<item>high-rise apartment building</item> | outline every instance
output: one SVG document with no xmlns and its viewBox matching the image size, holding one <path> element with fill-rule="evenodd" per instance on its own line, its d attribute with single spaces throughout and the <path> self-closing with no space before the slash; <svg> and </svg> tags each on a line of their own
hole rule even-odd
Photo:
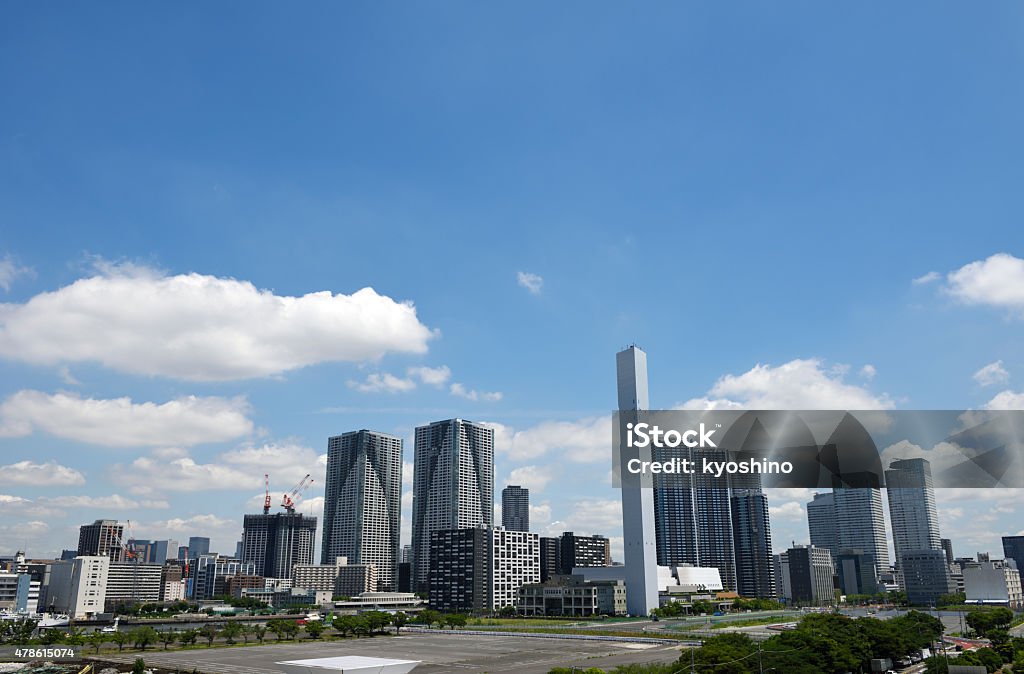
<svg viewBox="0 0 1024 674">
<path fill-rule="evenodd" d="M 942 550 L 930 465 L 928 460 L 917 458 L 893 461 L 885 472 L 891 524 L 897 568 L 902 568 L 901 556 L 907 553 L 928 550 Z"/>
<path fill-rule="evenodd" d="M 321 563 L 329 564 L 339 557 L 346 557 L 351 564 L 372 564 L 376 569 L 378 585 L 382 591 L 397 591 L 400 537 L 403 454 L 403 440 L 396 436 L 369 430 L 358 430 L 329 438 L 325 494 Z"/>
<path fill-rule="evenodd" d="M 609 539 L 600 535 L 587 536 L 577 535 L 573 532 L 564 532 L 559 539 L 559 574 L 571 574 L 577 568 L 609 566 L 611 564 Z"/>
<path fill-rule="evenodd" d="M 507 485 L 502 492 L 502 528 L 513 531 L 529 531 L 529 490 L 517 485 Z"/>
<path fill-rule="evenodd" d="M 787 550 L 786 554 L 792 599 L 797 605 L 825 605 L 833 603 L 835 599 L 831 553 L 827 550 L 808 545 L 798 545 Z"/>
<path fill-rule="evenodd" d="M 124 531 L 124 525 L 114 520 L 97 520 L 92 524 L 80 526 L 80 533 L 77 551 L 77 556 L 87 557 L 92 556 L 108 556 L 112 562 L 122 561 L 123 557 Z"/>
<path fill-rule="evenodd" d="M 776 596 L 776 587 L 773 570 L 772 557 L 772 548 L 767 497 L 759 490 L 748 490 L 738 489 L 732 491 L 731 504 L 736 566 L 736 590 L 741 596 L 749 598 L 772 598 Z"/>
<path fill-rule="evenodd" d="M 452 419 L 418 427 L 415 431 L 415 446 L 412 518 L 413 578 L 416 591 L 426 590 L 429 579 L 431 536 L 434 531 L 492 526 L 493 522 L 494 444 L 494 430 L 481 424 L 461 419 Z"/>
<path fill-rule="evenodd" d="M 832 492 L 825 493 L 814 493 L 812 501 L 806 504 L 810 544 L 815 547 L 830 550 L 834 559 L 839 552 L 835 498 Z"/>
<path fill-rule="evenodd" d="M 317 526 L 317 518 L 291 512 L 245 515 L 243 520 L 242 561 L 254 565 L 253 574 L 271 578 L 291 578 L 293 566 L 297 564 L 312 564 L 314 556 L 314 543 Z"/>
</svg>

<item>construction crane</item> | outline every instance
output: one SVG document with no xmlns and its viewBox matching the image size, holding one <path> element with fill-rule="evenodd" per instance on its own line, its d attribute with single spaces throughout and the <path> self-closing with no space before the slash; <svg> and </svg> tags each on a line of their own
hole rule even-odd
<svg viewBox="0 0 1024 674">
<path fill-rule="evenodd" d="M 307 473 L 303 479 L 288 493 L 284 494 L 281 505 L 289 513 L 294 513 L 296 502 L 301 498 L 301 494 L 312 484 L 313 480 L 310 474 Z"/>
<path fill-rule="evenodd" d="M 271 507 L 271 498 L 269 486 L 269 474 L 265 474 L 265 498 L 264 502 L 263 511 L 264 515 L 269 514 Z"/>
<path fill-rule="evenodd" d="M 132 575 L 132 587 L 131 598 L 133 603 L 138 603 L 138 572 L 139 556 L 135 544 L 135 540 L 132 527 L 130 520 L 126 520 L 129 537 L 129 542 L 127 545 L 117 533 L 115 529 L 111 531 L 112 537 L 122 551 L 124 559 L 133 564 Z"/>
</svg>

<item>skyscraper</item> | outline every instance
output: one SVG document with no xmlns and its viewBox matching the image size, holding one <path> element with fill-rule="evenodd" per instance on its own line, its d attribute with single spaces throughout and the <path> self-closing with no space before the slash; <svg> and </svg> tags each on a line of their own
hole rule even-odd
<svg viewBox="0 0 1024 674">
<path fill-rule="evenodd" d="M 812 501 L 806 504 L 811 546 L 829 551 L 835 563 L 842 552 L 856 550 L 861 555 L 869 557 L 874 562 L 876 578 L 888 570 L 889 560 L 880 490 L 868 488 L 836 488 L 830 493 L 816 493 Z"/>
<path fill-rule="evenodd" d="M 518 485 L 507 485 L 502 492 L 502 527 L 511 531 L 529 531 L 529 490 Z"/>
<path fill-rule="evenodd" d="M 378 586 L 382 591 L 397 591 L 400 536 L 403 440 L 396 436 L 368 430 L 360 430 L 329 438 L 325 494 L 321 564 L 332 564 L 337 557 L 347 557 L 350 564 L 372 564 L 376 566 Z"/>
<path fill-rule="evenodd" d="M 640 486 L 622 486 L 622 490 L 623 539 L 628 613 L 632 615 L 646 615 L 659 606 L 657 579 L 657 552 L 655 530 L 654 490 Z M 646 353 L 634 345 L 616 354 L 618 411 L 623 419 L 637 421 L 640 411 L 649 409 Z M 636 458 L 651 461 L 650 451 L 637 448 L 625 459 Z"/>
<path fill-rule="evenodd" d="M 772 548 L 767 498 L 760 490 L 737 489 L 733 491 L 731 499 L 736 569 L 736 590 L 742 597 L 757 598 L 772 598 L 776 596 L 776 583 L 774 577 L 772 561 Z"/>
<path fill-rule="evenodd" d="M 415 589 L 426 591 L 429 574 L 431 534 L 436 531 L 484 526 L 489 527 L 493 525 L 494 429 L 463 419 L 450 419 L 419 427 L 415 430 L 412 540 Z"/>
<path fill-rule="evenodd" d="M 93 524 L 81 525 L 77 552 L 77 556 L 108 556 L 112 562 L 118 562 L 123 560 L 124 530 L 124 526 L 115 520 L 96 520 Z"/>
<path fill-rule="evenodd" d="M 1003 536 L 1002 539 L 1004 558 L 1015 560 L 1017 567 L 1021 574 L 1024 578 L 1024 535 L 1018 535 L 1016 536 Z"/>
<path fill-rule="evenodd" d="M 202 537 L 194 536 L 189 538 L 188 548 L 189 550 L 189 558 L 196 559 L 202 556 L 210 553 L 210 539 L 207 537 Z"/>
<path fill-rule="evenodd" d="M 814 493 L 812 501 L 806 504 L 810 542 L 812 546 L 830 551 L 834 559 L 838 556 L 839 552 L 835 498 L 832 493 Z"/>
<path fill-rule="evenodd" d="M 930 466 L 927 460 L 918 458 L 892 461 L 885 475 L 897 568 L 902 568 L 901 556 L 910 552 L 929 550 L 942 550 Z"/>
<path fill-rule="evenodd" d="M 317 519 L 299 513 L 286 512 L 282 513 L 245 515 L 243 519 L 242 562 L 254 565 L 254 574 L 270 578 L 292 578 L 292 567 L 297 564 L 309 565 L 313 563 L 315 534 L 317 526 Z M 198 559 L 210 557 L 212 555 L 201 555 Z"/>
</svg>

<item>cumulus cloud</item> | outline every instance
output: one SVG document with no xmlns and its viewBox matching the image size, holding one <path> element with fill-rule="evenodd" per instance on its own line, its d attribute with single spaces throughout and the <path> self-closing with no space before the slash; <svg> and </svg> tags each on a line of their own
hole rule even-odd
<svg viewBox="0 0 1024 674">
<path fill-rule="evenodd" d="M 53 461 L 38 463 L 26 460 L 11 464 L 0 466 L 0 485 L 23 485 L 36 487 L 81 485 L 85 483 L 85 476 L 77 470 L 59 464 Z"/>
<path fill-rule="evenodd" d="M 518 271 L 516 276 L 518 285 L 526 289 L 532 294 L 537 295 L 541 293 L 543 287 L 544 279 L 538 274 L 522 271 Z"/>
<path fill-rule="evenodd" d="M 1006 383 L 1009 379 L 1009 372 L 1004 368 L 1002 360 L 998 360 L 984 366 L 973 374 L 973 378 L 980 386 L 989 386 L 997 384 Z"/>
<path fill-rule="evenodd" d="M 350 380 L 346 383 L 349 387 L 363 393 L 378 393 L 382 392 L 391 393 L 397 393 L 410 391 L 416 388 L 416 383 L 410 379 L 400 378 L 388 373 L 370 373 L 363 382 L 359 382 Z"/>
<path fill-rule="evenodd" d="M 983 386 L 990 386 L 994 384 L 1006 384 L 1010 379 L 1010 374 L 1006 368 L 1002 367 L 1002 361 L 997 361 L 994 363 L 990 363 L 974 374 L 974 380 Z"/>
<path fill-rule="evenodd" d="M 96 274 L 51 292 L 40 293 L 23 304 L 0 304 L 0 357 L 46 365 L 93 361 L 122 372 L 199 381 L 219 381 L 271 376 L 322 362 L 362 362 L 375 360 L 389 353 L 424 353 L 434 332 L 420 322 L 411 302 L 398 302 L 367 287 L 350 295 L 321 291 L 297 297 L 277 295 L 245 281 L 193 273 L 170 276 L 138 265 L 101 265 Z"/>
<path fill-rule="evenodd" d="M 107 496 L 62 496 L 43 498 L 39 499 L 41 502 L 59 507 L 81 509 L 124 510 L 133 511 L 141 509 L 166 509 L 170 507 L 169 502 L 162 500 L 135 500 L 114 494 Z"/>
<path fill-rule="evenodd" d="M 133 521 L 133 528 L 136 535 L 141 538 L 159 540 L 163 539 L 186 540 L 189 536 L 198 534 L 211 537 L 211 550 L 233 554 L 235 541 L 239 538 L 242 526 L 241 517 L 237 519 L 226 519 L 213 514 L 198 514 L 185 517 L 177 517 L 164 520 L 146 521 Z"/>
<path fill-rule="evenodd" d="M 891 409 L 895 403 L 885 394 L 873 394 L 867 388 L 844 382 L 845 368 L 826 369 L 821 359 L 796 359 L 778 366 L 758 364 L 748 371 L 739 375 L 727 374 L 721 377 L 703 397 L 691 399 L 677 406 L 683 409 L 823 409 L 852 410 Z"/>
<path fill-rule="evenodd" d="M 870 381 L 875 377 L 877 373 L 877 369 L 873 365 L 869 364 L 865 364 L 859 371 L 861 377 L 865 379 Z"/>
<path fill-rule="evenodd" d="M 1024 410 L 1024 392 L 1017 392 L 1010 390 L 1004 390 L 993 397 L 985 406 L 986 409 L 995 410 Z"/>
<path fill-rule="evenodd" d="M 478 391 L 474 389 L 468 389 L 464 384 L 456 382 L 450 385 L 450 393 L 455 396 L 464 398 L 473 401 L 484 401 L 495 402 L 499 401 L 503 398 L 503 394 L 497 391 L 493 392 L 488 392 Z"/>
<path fill-rule="evenodd" d="M 1006 253 L 997 253 L 985 259 L 969 263 L 947 275 L 945 290 L 953 297 L 966 304 L 973 305 L 985 305 L 1020 312 L 1024 311 L 1024 259 L 1018 258 Z"/>
<path fill-rule="evenodd" d="M 777 506 L 769 506 L 770 517 L 778 519 L 803 520 L 806 515 L 805 511 L 801 503 L 794 501 L 790 501 Z"/>
<path fill-rule="evenodd" d="M 550 453 L 557 453 L 560 458 L 573 462 L 585 463 L 607 461 L 611 455 L 611 416 L 583 418 L 576 421 L 546 421 L 529 428 L 518 430 L 506 425 L 494 422 L 483 422 L 495 430 L 495 450 L 517 461 L 534 459 Z"/>
<path fill-rule="evenodd" d="M 935 282 L 941 279 L 941 275 L 935 271 L 930 271 L 923 275 L 912 280 L 913 285 L 923 285 Z"/>
<path fill-rule="evenodd" d="M 160 404 L 151 402 L 135 403 L 129 398 L 105 399 L 84 398 L 72 393 L 48 394 L 32 390 L 22 390 L 8 397 L 0 406 L 0 437 L 17 437 L 27 435 L 37 430 L 70 440 L 113 447 L 154 446 L 168 444 L 187 446 L 208 442 L 225 441 L 249 434 L 254 425 L 248 417 L 249 405 L 243 398 L 232 398 L 186 396 Z"/>
<path fill-rule="evenodd" d="M 617 536 L 621 535 L 622 519 L 621 500 L 615 499 L 604 500 L 598 499 L 584 499 L 573 503 L 570 514 L 563 519 L 551 521 L 547 526 L 545 535 L 552 536 L 557 535 L 564 531 L 571 531 L 580 535 L 592 535 Z"/>
<path fill-rule="evenodd" d="M 319 475 L 323 457 L 310 448 L 296 444 L 267 444 L 257 447 L 244 447 L 221 453 L 210 463 L 201 463 L 188 455 L 163 458 L 155 454 L 138 458 L 126 466 L 116 465 L 110 470 L 114 474 L 133 481 L 132 493 L 147 494 L 165 492 L 182 492 L 240 490 L 263 490 L 265 473 L 270 475 L 272 492 L 275 498 L 293 487 L 307 473 Z"/>
<path fill-rule="evenodd" d="M 6 494 L 0 494 L 0 514 L 5 520 L 27 518 L 37 519 L 42 518 L 52 519 L 65 516 L 64 512 L 60 510 L 39 502 L 19 496 Z"/>
<path fill-rule="evenodd" d="M 435 386 L 442 386 L 451 378 L 451 371 L 449 367 L 443 365 L 435 368 L 425 366 L 413 367 L 408 368 L 407 375 L 418 379 L 425 384 Z"/>
<path fill-rule="evenodd" d="M 5 292 L 9 291 L 13 283 L 17 278 L 25 276 L 31 276 L 35 273 L 31 268 L 22 266 L 9 254 L 7 254 L 0 259 L 0 286 Z"/>
<path fill-rule="evenodd" d="M 526 488 L 530 490 L 532 495 L 542 492 L 553 477 L 550 469 L 545 468 L 532 465 L 518 467 L 512 471 L 505 483 L 518 485 Z"/>
</svg>

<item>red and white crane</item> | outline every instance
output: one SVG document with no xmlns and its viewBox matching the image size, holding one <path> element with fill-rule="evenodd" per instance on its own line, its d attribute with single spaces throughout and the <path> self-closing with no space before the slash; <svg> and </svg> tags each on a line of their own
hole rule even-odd
<svg viewBox="0 0 1024 674">
<path fill-rule="evenodd" d="M 284 494 L 281 505 L 289 513 L 294 513 L 296 503 L 301 497 L 303 492 L 313 483 L 312 475 L 307 473 L 303 479 L 288 493 Z"/>
</svg>

